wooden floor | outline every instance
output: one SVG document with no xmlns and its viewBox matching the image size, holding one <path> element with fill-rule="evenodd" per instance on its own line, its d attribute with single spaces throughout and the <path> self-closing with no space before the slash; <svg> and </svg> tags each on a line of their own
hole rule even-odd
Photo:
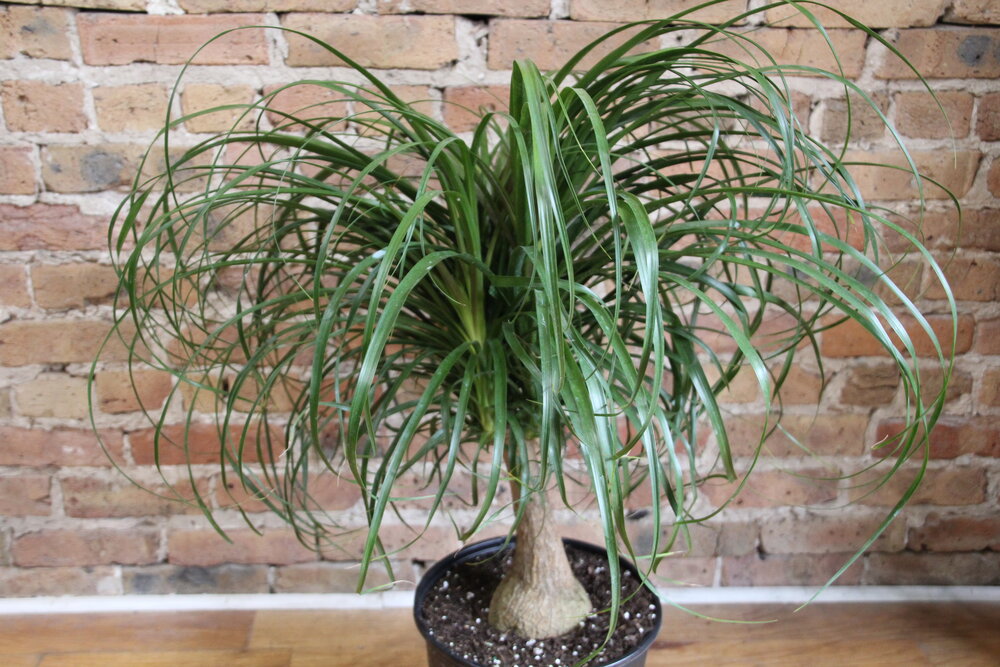
<svg viewBox="0 0 1000 667">
<path fill-rule="evenodd" d="M 7 667 L 150 667 L 201 666 L 243 667 L 316 666 L 407 667 L 425 665 L 423 644 L 405 608 L 382 611 L 254 611 L 0 616 L 0 665 Z M 1000 666 L 1000 603 L 816 604 L 792 615 L 790 606 L 732 605 L 697 608 L 703 614 L 747 621 L 779 620 L 773 623 L 721 623 L 703 620 L 673 609 L 665 614 L 664 627 L 647 662 L 650 667 L 701 664 L 817 666 L 822 665 L 975 665 Z"/>
</svg>

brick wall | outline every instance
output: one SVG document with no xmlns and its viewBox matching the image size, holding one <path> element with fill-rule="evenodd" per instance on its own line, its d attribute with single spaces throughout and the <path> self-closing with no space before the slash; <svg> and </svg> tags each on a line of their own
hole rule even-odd
<svg viewBox="0 0 1000 667">
<path fill-rule="evenodd" d="M 513 59 L 528 56 L 548 68 L 617 22 L 666 15 L 692 1 L 688 0 L 56 0 L 32 4 L 0 4 L 0 535 L 0 595 L 351 590 L 358 541 L 320 557 L 303 548 L 267 514 L 261 514 L 262 537 L 239 525 L 235 511 L 220 515 L 234 542 L 227 544 L 189 507 L 140 491 L 108 464 L 88 426 L 85 374 L 108 325 L 115 283 L 106 248 L 106 224 L 170 104 L 185 112 L 224 102 L 244 102 L 295 78 L 328 77 L 335 62 L 301 38 L 263 30 L 237 31 L 202 51 L 178 97 L 168 98 L 180 65 L 204 39 L 231 27 L 260 24 L 308 29 L 384 75 L 398 91 L 462 131 L 471 123 L 459 106 L 499 105 Z M 958 360 L 946 414 L 934 432 L 927 480 L 906 512 L 839 581 L 848 584 L 999 584 L 1000 569 L 1000 304 L 1000 13 L 994 0 L 840 0 L 837 4 L 882 31 L 927 75 L 951 119 L 951 133 L 915 78 L 864 37 L 831 20 L 831 38 L 843 51 L 843 66 L 871 94 L 909 142 L 916 164 L 952 188 L 967 209 L 960 235 L 954 211 L 931 189 L 925 229 L 932 249 L 944 260 L 959 303 Z M 826 458 L 821 462 L 806 457 L 783 435 L 772 440 L 761 472 L 715 525 L 693 530 L 686 558 L 671 560 L 661 573 L 668 579 L 711 585 L 817 584 L 834 572 L 883 515 L 906 475 L 847 509 L 836 509 L 859 494 L 848 484 L 805 483 L 781 470 L 812 476 L 856 471 L 871 462 L 867 447 L 894 428 L 903 398 L 887 363 L 854 328 L 844 327 L 824 333 L 821 342 L 832 380 L 821 397 L 814 363 L 792 369 L 787 429 Z M 149 438 L 121 370 L 122 349 L 110 349 L 96 383 L 99 426 L 106 445 L 137 480 L 170 495 L 149 461 Z M 813 132 L 834 141 L 844 132 L 845 104 L 837 88 L 802 78 L 794 82 L 796 107 Z M 826 65 L 816 32 L 795 21 L 754 34 L 784 61 Z M 726 396 L 736 445 L 746 447 L 760 421 L 753 384 L 737 382 Z M 450 527 L 441 523 L 427 539 L 399 554 L 400 578 L 413 579 L 415 561 L 437 558 L 457 546 Z M 168 466 L 164 474 L 184 495 L 196 490 L 223 507 L 236 496 L 209 466 L 190 480 Z M 873 198 L 912 211 L 913 185 L 861 172 L 861 185 Z M 861 116 L 852 154 L 881 156 L 893 145 L 883 129 Z M 151 372 L 136 377 L 146 401 L 156 403 L 169 388 L 170 379 Z M 189 123 L 181 134 L 192 141 L 232 120 L 211 115 Z M 332 486 L 324 502 L 359 516 L 355 494 Z M 593 527 L 567 515 L 566 533 L 597 538 Z M 389 529 L 388 544 L 403 546 L 409 535 L 400 525 Z M 705 503 L 719 502 L 726 488 L 705 487 Z M 940 294 L 926 293 L 930 315 L 941 305 Z"/>
</svg>

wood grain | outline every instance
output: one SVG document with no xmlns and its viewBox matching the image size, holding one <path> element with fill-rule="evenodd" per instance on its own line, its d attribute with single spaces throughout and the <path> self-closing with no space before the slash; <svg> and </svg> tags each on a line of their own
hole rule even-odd
<svg viewBox="0 0 1000 667">
<path fill-rule="evenodd" d="M 199 612 L 9 616 L 0 617 L 0 665 L 15 667 L 272 667 L 412 667 L 426 664 L 424 642 L 414 627 L 410 609 L 383 610 Z M 663 629 L 648 657 L 648 667 L 669 667 L 704 664 L 826 667 L 831 666 L 922 666 L 997 667 L 1000 663 L 1000 603 L 816 604 L 799 611 L 780 605 L 725 605 L 697 607 L 700 613 L 732 622 L 709 621 L 672 608 L 665 609 Z"/>
</svg>

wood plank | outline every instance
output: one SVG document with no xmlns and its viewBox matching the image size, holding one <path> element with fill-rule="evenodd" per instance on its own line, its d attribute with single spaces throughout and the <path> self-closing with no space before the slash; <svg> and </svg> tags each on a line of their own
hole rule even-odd
<svg viewBox="0 0 1000 667">
<path fill-rule="evenodd" d="M 930 664 L 921 650 L 912 640 L 876 641 L 812 640 L 808 638 L 790 639 L 773 639 L 758 641 L 698 641 L 670 646 L 658 646 L 647 656 L 647 667 L 662 667 L 714 665 L 766 665 L 770 667 L 800 667 L 806 663 L 811 667 L 914 667 Z"/>
<path fill-rule="evenodd" d="M 41 655 L 33 654 L 34 655 L 22 654 L 0 654 L 0 664 L 4 667 L 37 667 L 42 657 Z"/>
<path fill-rule="evenodd" d="M 245 648 L 255 611 L 227 611 L 223 612 L 145 613 L 131 613 L 4 616 L 0 622 L 0 653 L 52 653 L 94 651 L 148 651 L 195 650 L 204 648 L 237 650 Z"/>
<path fill-rule="evenodd" d="M 130 651 L 126 652 L 107 652 L 65 653 L 45 655 L 38 667 L 179 667 L 218 667 L 222 665 L 229 667 L 290 667 L 292 659 L 291 651 L 175 651 L 163 652 Z"/>
</svg>

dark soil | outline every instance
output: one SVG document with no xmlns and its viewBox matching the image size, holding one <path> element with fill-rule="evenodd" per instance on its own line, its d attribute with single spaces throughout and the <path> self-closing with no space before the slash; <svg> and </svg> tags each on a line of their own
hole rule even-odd
<svg viewBox="0 0 1000 667">
<path fill-rule="evenodd" d="M 622 605 L 615 634 L 604 646 L 610 617 L 608 613 L 595 613 L 581 622 L 576 630 L 558 637 L 541 640 L 534 640 L 495 630 L 487 622 L 490 599 L 510 561 L 509 552 L 481 562 L 472 562 L 456 566 L 429 590 L 424 602 L 423 615 L 433 637 L 454 654 L 483 667 L 501 666 L 506 667 L 585 665 L 595 667 L 616 661 L 633 649 L 657 625 L 655 597 L 630 571 L 622 571 Z M 611 600 L 610 579 L 606 559 L 596 554 L 570 547 L 567 551 L 573 571 L 589 592 L 594 610 L 608 609 Z M 599 655 L 585 663 L 580 662 L 597 649 Z"/>
</svg>

